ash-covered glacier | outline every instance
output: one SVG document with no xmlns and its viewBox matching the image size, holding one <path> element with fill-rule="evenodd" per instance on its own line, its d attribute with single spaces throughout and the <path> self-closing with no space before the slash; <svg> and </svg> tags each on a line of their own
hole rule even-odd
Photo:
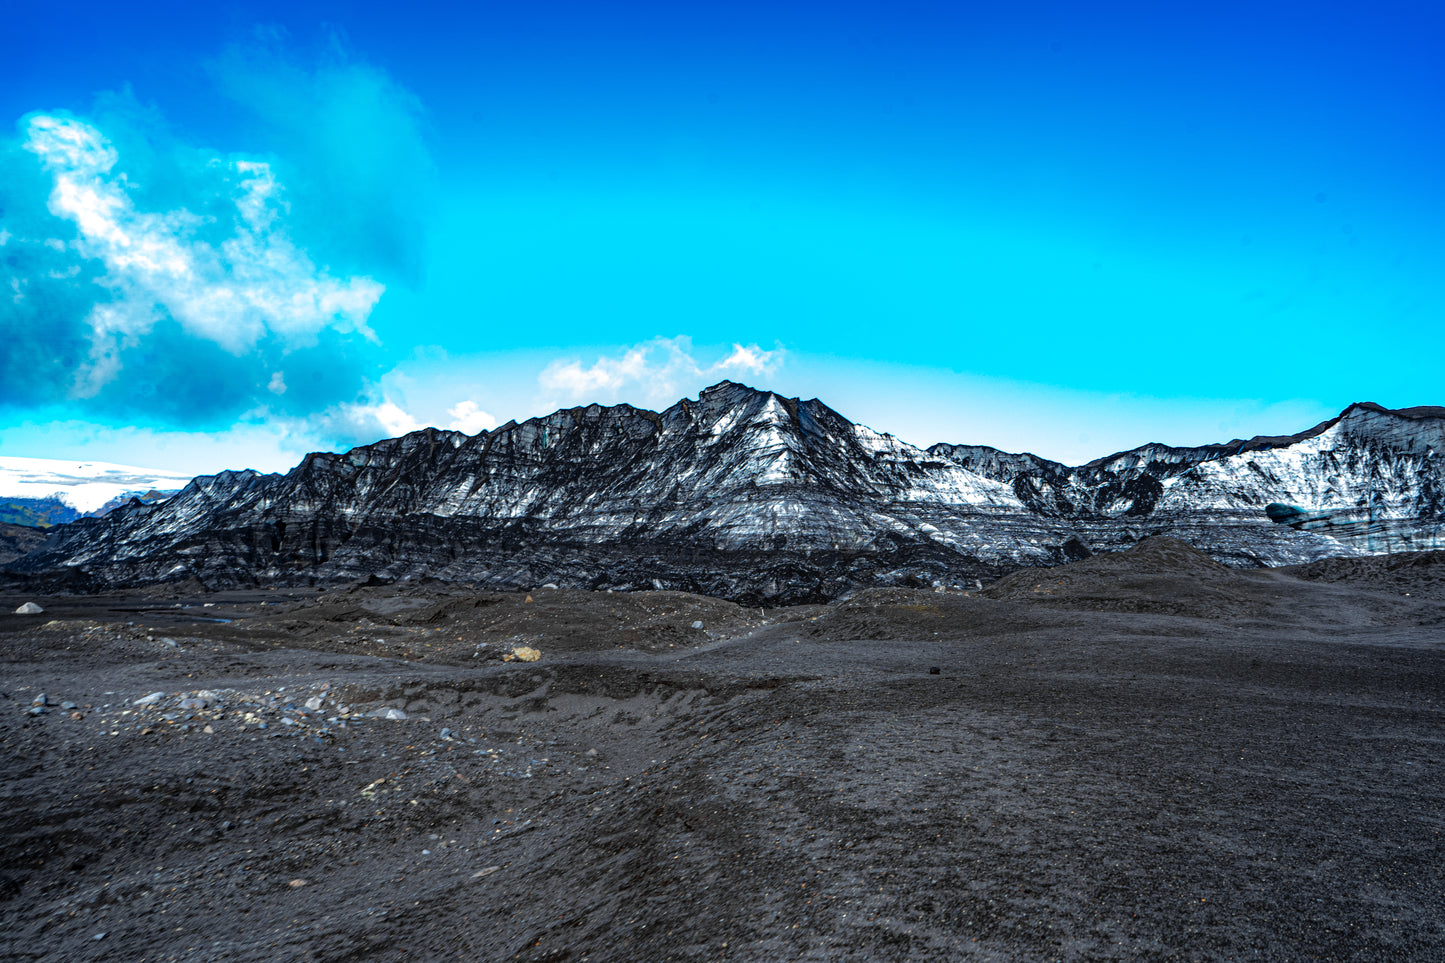
<svg viewBox="0 0 1445 963">
<path fill-rule="evenodd" d="M 725 381 L 659 413 L 623 405 L 577 407 L 473 436 L 431 428 L 338 454 L 314 453 L 285 475 L 235 471 L 200 477 L 162 505 L 137 505 L 59 527 L 41 548 L 9 566 L 13 572 L 70 573 L 93 587 L 194 579 L 216 586 L 434 577 L 495 587 L 672 588 L 752 602 L 824 601 L 869 584 L 966 585 L 1023 566 L 1049 565 L 1128 545 L 1151 534 L 1174 534 L 1233 566 L 1283 565 L 1332 556 L 1435 547 L 1440 535 L 1445 486 L 1438 454 L 1445 446 L 1445 408 L 1391 410 L 1363 403 L 1304 433 L 1194 448 L 1149 445 L 1077 467 L 978 446 L 940 444 L 924 450 L 851 422 L 828 407 Z"/>
</svg>

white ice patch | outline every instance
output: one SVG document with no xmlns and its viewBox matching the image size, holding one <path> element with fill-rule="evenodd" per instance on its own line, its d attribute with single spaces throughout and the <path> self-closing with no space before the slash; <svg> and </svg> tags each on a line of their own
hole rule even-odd
<svg viewBox="0 0 1445 963">
<path fill-rule="evenodd" d="M 55 497 L 81 513 L 95 511 L 113 499 L 130 492 L 179 490 L 188 484 L 192 476 L 179 473 L 98 462 L 83 462 L 9 456 L 0 456 L 0 496 L 39 499 Z"/>
</svg>

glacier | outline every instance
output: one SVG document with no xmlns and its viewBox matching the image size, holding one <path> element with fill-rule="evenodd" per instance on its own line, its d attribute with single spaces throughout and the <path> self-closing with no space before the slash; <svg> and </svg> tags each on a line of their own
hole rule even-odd
<svg viewBox="0 0 1445 963">
<path fill-rule="evenodd" d="M 849 420 L 827 406 L 724 381 L 659 413 L 626 405 L 577 407 L 472 435 L 430 428 L 339 453 L 313 453 L 285 475 L 238 471 L 196 478 L 164 503 L 127 507 L 58 527 L 44 545 L 7 567 L 32 576 L 64 574 L 94 586 L 119 586 L 193 578 L 213 587 L 432 578 L 496 587 L 673 588 L 750 602 L 822 601 L 868 585 L 966 587 L 1024 566 L 1046 566 L 1126 547 L 1152 534 L 1179 536 L 1232 567 L 1302 563 L 1326 557 L 1438 548 L 1445 505 L 1445 408 L 1388 409 L 1364 402 L 1305 432 L 1189 448 L 1151 444 L 1076 467 L 981 446 L 940 443 L 924 450 Z"/>
</svg>

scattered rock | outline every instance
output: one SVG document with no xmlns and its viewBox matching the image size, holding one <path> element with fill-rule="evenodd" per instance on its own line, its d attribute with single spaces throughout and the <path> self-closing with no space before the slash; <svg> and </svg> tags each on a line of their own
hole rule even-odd
<svg viewBox="0 0 1445 963">
<path fill-rule="evenodd" d="M 309 699 L 304 703 L 305 707 L 308 711 L 317 711 L 322 708 L 324 701 L 321 696 L 316 696 Z"/>
<path fill-rule="evenodd" d="M 308 880 L 297 878 L 289 881 L 287 885 L 291 888 L 299 888 L 308 884 Z"/>
<path fill-rule="evenodd" d="M 46 693 L 40 693 L 32 699 L 32 705 L 45 706 L 51 704 Z"/>
<path fill-rule="evenodd" d="M 131 705 L 136 706 L 142 706 L 153 705 L 165 698 L 166 693 L 158 691 L 136 699 L 132 701 Z"/>
<path fill-rule="evenodd" d="M 32 716 L 39 716 L 45 714 L 47 711 L 43 705 L 32 705 L 28 710 L 28 714 Z"/>
<path fill-rule="evenodd" d="M 409 717 L 406 712 L 400 709 L 392 707 L 388 707 L 372 713 L 372 717 L 389 720 L 405 720 Z"/>
<path fill-rule="evenodd" d="M 702 620 L 697 620 L 693 622 L 691 627 L 696 630 L 700 630 L 704 628 L 704 624 Z"/>
<path fill-rule="evenodd" d="M 501 866 L 489 866 L 478 871 L 472 874 L 473 879 L 484 877 L 500 870 Z"/>
<path fill-rule="evenodd" d="M 555 583 L 547 583 L 542 586 L 543 589 L 554 590 L 558 590 L 558 585 Z"/>
<path fill-rule="evenodd" d="M 32 602 L 27 602 L 17 608 L 13 613 L 19 615 L 38 615 L 44 612 L 43 608 L 37 604 Z"/>
<path fill-rule="evenodd" d="M 541 657 L 541 652 L 536 648 L 529 646 L 519 646 L 514 648 L 506 659 L 506 661 L 537 662 Z"/>
</svg>

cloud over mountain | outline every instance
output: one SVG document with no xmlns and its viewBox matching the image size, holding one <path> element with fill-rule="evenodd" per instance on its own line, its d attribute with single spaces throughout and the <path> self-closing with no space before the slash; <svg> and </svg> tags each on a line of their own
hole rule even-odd
<svg viewBox="0 0 1445 963">
<path fill-rule="evenodd" d="M 251 108 L 258 120 L 256 140 L 266 152 L 230 153 L 195 144 L 127 91 L 101 95 L 86 115 L 57 110 L 33 112 L 18 121 L 14 139 L 0 143 L 0 408 L 54 406 L 117 422 L 143 414 L 149 423 L 204 427 L 268 418 L 303 418 L 336 406 L 377 404 L 380 354 L 368 319 L 389 283 L 419 277 L 422 213 L 392 218 L 403 194 L 394 184 L 409 164 L 419 184 L 431 177 L 413 100 L 377 69 L 349 64 L 338 54 L 310 74 L 270 53 L 230 54 L 215 70 L 221 91 Z M 391 146 L 339 160 L 365 133 L 376 134 Z M 345 214 L 381 199 L 366 223 Z M 282 103 L 270 85 L 286 83 L 294 102 Z M 364 133 L 358 126 L 364 114 L 380 127 Z"/>
</svg>

